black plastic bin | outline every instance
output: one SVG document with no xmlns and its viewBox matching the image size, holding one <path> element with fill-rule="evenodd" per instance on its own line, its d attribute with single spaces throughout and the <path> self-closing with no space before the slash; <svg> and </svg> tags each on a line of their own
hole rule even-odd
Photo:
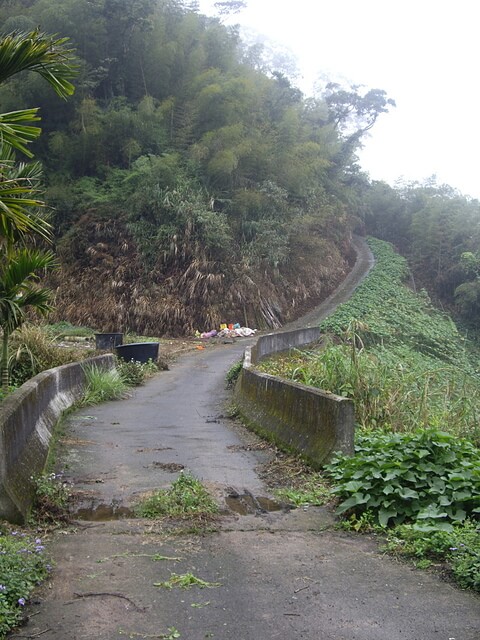
<svg viewBox="0 0 480 640">
<path fill-rule="evenodd" d="M 96 349 L 99 350 L 108 350 L 113 351 L 116 346 L 122 345 L 123 341 L 123 333 L 95 333 Z"/>
<path fill-rule="evenodd" d="M 137 362 L 144 363 L 148 362 L 150 359 L 155 362 L 157 360 L 159 351 L 159 342 L 145 342 L 141 343 L 134 343 L 122 345 L 116 347 L 116 353 L 118 357 L 127 362 L 133 360 Z"/>
</svg>

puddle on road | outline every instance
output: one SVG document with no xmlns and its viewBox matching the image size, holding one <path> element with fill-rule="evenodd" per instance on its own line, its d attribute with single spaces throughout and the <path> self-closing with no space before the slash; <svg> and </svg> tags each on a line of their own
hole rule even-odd
<svg viewBox="0 0 480 640">
<path fill-rule="evenodd" d="M 235 494 L 237 493 L 228 495 L 225 499 L 226 504 L 229 510 L 241 515 L 248 515 L 266 513 L 278 511 L 282 511 L 287 512 L 295 506 L 284 503 L 281 503 L 267 497 L 258 496 L 258 497 L 248 493 L 242 494 Z"/>
<path fill-rule="evenodd" d="M 249 515 L 260 515 L 269 513 L 282 511 L 286 514 L 296 506 L 287 503 L 279 502 L 271 498 L 262 496 L 255 496 L 250 493 L 246 493 L 240 494 L 235 492 L 225 497 L 225 501 L 228 511 L 244 516 Z M 135 511 L 131 508 L 115 503 L 106 504 L 94 501 L 90 500 L 82 500 L 72 512 L 72 516 L 76 519 L 84 521 L 97 522 L 136 518 Z"/>
<path fill-rule="evenodd" d="M 133 510 L 127 507 L 111 504 L 98 504 L 94 506 L 84 507 L 77 508 L 73 515 L 79 520 L 96 522 L 105 521 L 117 520 L 125 518 L 136 518 Z"/>
</svg>

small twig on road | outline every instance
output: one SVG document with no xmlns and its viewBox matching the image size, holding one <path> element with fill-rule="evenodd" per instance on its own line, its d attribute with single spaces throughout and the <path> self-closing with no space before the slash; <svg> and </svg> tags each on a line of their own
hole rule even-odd
<svg viewBox="0 0 480 640">
<path fill-rule="evenodd" d="M 301 614 L 295 613 L 285 613 L 282 615 L 289 616 L 293 616 L 300 617 Z"/>
<path fill-rule="evenodd" d="M 295 594 L 300 592 L 301 591 L 302 591 L 309 588 L 311 586 L 309 585 L 302 587 L 294 590 L 294 592 Z"/>
<path fill-rule="evenodd" d="M 24 638 L 33 639 L 38 637 L 51 630 L 51 629 L 47 627 L 47 628 L 35 634 L 27 635 L 19 635 L 21 634 L 14 636 L 17 638 Z"/>
<path fill-rule="evenodd" d="M 116 592 L 88 592 L 82 593 L 74 592 L 74 595 L 78 598 L 97 597 L 107 596 L 111 597 L 115 597 L 123 599 L 131 603 L 135 610 L 140 612 L 144 612 L 145 608 L 140 607 L 128 597 L 123 594 Z"/>
</svg>

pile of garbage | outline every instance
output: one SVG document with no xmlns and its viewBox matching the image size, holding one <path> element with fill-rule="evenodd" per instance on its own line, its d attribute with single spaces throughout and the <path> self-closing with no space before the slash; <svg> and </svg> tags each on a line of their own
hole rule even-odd
<svg viewBox="0 0 480 640">
<path fill-rule="evenodd" d="M 249 337 L 255 335 L 257 330 L 246 327 L 242 327 L 239 323 L 231 324 L 222 323 L 219 330 L 214 329 L 207 332 L 201 333 L 197 332 L 197 337 L 204 338 L 206 339 L 215 337 L 222 338 Z"/>
</svg>

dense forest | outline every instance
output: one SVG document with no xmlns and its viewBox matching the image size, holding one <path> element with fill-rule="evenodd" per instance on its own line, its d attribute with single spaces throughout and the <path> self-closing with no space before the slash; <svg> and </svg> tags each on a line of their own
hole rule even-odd
<svg viewBox="0 0 480 640">
<path fill-rule="evenodd" d="M 55 250 L 61 265 L 47 283 L 55 290 L 56 318 L 105 330 L 128 330 L 157 335 L 180 335 L 210 329 L 225 321 L 256 327 L 278 327 L 328 295 L 347 272 L 354 257 L 349 244 L 352 232 L 368 233 L 393 242 L 410 260 L 416 286 L 427 288 L 433 298 L 477 324 L 480 312 L 480 204 L 434 182 L 393 187 L 370 180 L 358 165 L 356 153 L 379 116 L 384 117 L 395 104 L 382 90 L 328 83 L 316 97 L 304 97 L 287 72 L 258 46 L 243 43 L 237 30 L 199 13 L 196 3 L 181 0 L 5 0 L 0 7 L 0 33 L 41 31 L 68 38 L 76 57 L 75 94 L 67 100 L 60 99 L 37 75 L 21 73 L 0 85 L 0 112 L 40 106 L 42 134 L 31 147 L 44 170 L 45 195 L 55 232 Z"/>
</svg>

